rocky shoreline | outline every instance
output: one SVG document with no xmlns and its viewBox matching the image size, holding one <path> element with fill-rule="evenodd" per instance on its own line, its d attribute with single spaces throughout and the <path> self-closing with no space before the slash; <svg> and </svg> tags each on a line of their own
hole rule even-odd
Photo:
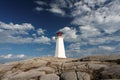
<svg viewBox="0 0 120 80">
<path fill-rule="evenodd" d="M 89 56 L 91 57 L 79 58 L 81 59 L 65 58 L 67 59 L 63 58 L 47 57 L 36 58 L 25 60 L 13 62 L 2 64 L 0 64 L 0 80 L 120 80 L 120 56 Z"/>
</svg>

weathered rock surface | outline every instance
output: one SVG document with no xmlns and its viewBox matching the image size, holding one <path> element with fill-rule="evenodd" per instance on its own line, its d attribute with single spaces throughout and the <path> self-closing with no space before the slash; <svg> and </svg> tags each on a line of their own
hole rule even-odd
<svg viewBox="0 0 120 80">
<path fill-rule="evenodd" d="M 0 80 L 120 80 L 120 66 L 119 62 L 120 60 L 119 56 L 116 56 L 116 59 L 115 56 L 90 56 L 92 57 L 88 57 L 79 59 L 63 58 L 47 57 L 37 58 L 26 60 L 14 62 L 2 64 L 0 64 Z"/>
<path fill-rule="evenodd" d="M 40 77 L 40 80 L 59 80 L 59 76 L 58 76 L 55 74 L 46 74 L 48 75 L 44 75 Z"/>
<path fill-rule="evenodd" d="M 88 73 L 82 72 L 77 72 L 77 74 L 78 80 L 91 80 L 90 75 Z"/>
<path fill-rule="evenodd" d="M 111 65 L 111 67 L 109 67 L 103 71 L 101 73 L 101 77 L 108 79 L 109 78 L 115 78 L 120 79 L 120 65 Z"/>
<path fill-rule="evenodd" d="M 69 72 L 66 72 L 61 74 L 61 79 L 64 80 L 77 80 L 77 77 L 75 72 L 73 71 Z"/>
</svg>

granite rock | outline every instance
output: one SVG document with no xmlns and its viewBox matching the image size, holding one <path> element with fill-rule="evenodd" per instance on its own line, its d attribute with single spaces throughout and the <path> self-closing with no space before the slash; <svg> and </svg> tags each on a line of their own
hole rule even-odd
<svg viewBox="0 0 120 80">
<path fill-rule="evenodd" d="M 48 75 L 44 75 L 40 77 L 40 80 L 59 80 L 59 76 L 58 76 L 55 74 L 46 74 Z"/>
<path fill-rule="evenodd" d="M 119 56 L 113 56 L 113 59 L 112 56 L 97 56 L 95 57 L 91 56 L 89 57 L 79 59 L 71 58 L 64 58 L 46 57 L 36 58 L 25 60 L 13 62 L 2 64 L 0 64 L 0 80 L 120 80 L 120 67 L 119 60 L 120 60 Z"/>
</svg>

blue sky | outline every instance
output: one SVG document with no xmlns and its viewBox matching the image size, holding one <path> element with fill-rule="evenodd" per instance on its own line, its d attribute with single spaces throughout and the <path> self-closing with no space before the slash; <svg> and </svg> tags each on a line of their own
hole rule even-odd
<svg viewBox="0 0 120 80">
<path fill-rule="evenodd" d="M 23 59 L 35 57 L 50 56 L 54 56 L 55 46 L 55 42 L 54 38 L 57 31 L 61 31 L 64 33 L 64 37 L 66 53 L 67 57 L 75 57 L 75 58 L 92 55 L 105 54 L 120 54 L 120 49 L 119 51 L 120 45 L 120 0 L 68 0 L 0 0 L 0 62 L 9 61 Z"/>
</svg>

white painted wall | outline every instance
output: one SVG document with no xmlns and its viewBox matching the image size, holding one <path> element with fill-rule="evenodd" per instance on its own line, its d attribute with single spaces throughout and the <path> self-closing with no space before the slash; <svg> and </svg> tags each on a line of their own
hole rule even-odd
<svg viewBox="0 0 120 80">
<path fill-rule="evenodd" d="M 65 53 L 64 43 L 63 38 L 62 36 L 58 36 L 56 39 L 56 44 L 55 57 L 64 58 L 66 58 Z"/>
</svg>

